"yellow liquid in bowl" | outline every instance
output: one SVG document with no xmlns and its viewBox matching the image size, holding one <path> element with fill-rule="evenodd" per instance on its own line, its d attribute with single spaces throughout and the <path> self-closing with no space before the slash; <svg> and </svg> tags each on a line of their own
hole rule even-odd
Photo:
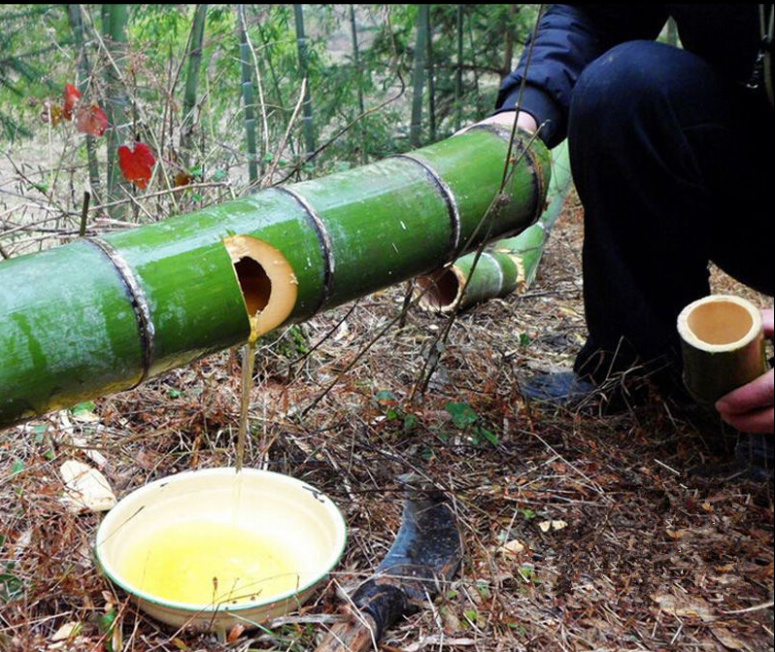
<svg viewBox="0 0 775 652">
<path fill-rule="evenodd" d="M 159 529 L 129 547 L 121 560 L 120 574 L 132 586 L 160 599 L 202 606 L 226 606 L 258 601 L 266 601 L 281 594 L 296 590 L 299 586 L 299 566 L 281 543 L 244 529 L 210 521 L 194 521 Z"/>
</svg>

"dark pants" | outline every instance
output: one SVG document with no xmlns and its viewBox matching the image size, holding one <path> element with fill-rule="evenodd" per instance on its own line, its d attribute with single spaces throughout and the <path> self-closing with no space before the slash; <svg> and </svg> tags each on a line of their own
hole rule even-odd
<svg viewBox="0 0 775 652">
<path fill-rule="evenodd" d="M 583 261 L 585 307 L 589 338 L 576 360 L 576 370 L 600 382 L 613 373 L 638 368 L 645 372 L 661 368 L 674 382 L 680 375 L 680 355 L 675 318 L 686 304 L 709 293 L 709 259 L 744 284 L 772 296 L 775 277 L 773 262 L 775 199 L 775 115 L 766 99 L 720 78 L 702 59 L 688 52 L 658 43 L 636 41 L 617 46 L 589 66 L 578 80 L 570 107 L 569 140 L 573 177 L 586 213 Z"/>
</svg>

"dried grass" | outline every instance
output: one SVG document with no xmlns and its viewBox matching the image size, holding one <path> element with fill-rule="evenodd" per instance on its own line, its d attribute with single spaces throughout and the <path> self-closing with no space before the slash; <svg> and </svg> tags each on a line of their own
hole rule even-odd
<svg viewBox="0 0 775 652">
<path fill-rule="evenodd" d="M 97 403 L 97 421 L 78 421 L 62 413 L 4 432 L 0 444 L 0 533 L 6 538 L 0 552 L 0 596 L 12 591 L 13 599 L 0 604 L 0 650 L 126 651 L 311 650 L 343 604 L 339 594 L 370 574 L 390 546 L 400 523 L 402 498 L 395 478 L 411 469 L 428 476 L 452 498 L 466 545 L 464 567 L 436 601 L 385 634 L 382 650 L 488 652 L 687 650 L 773 650 L 773 488 L 742 479 L 702 478 L 686 473 L 696 463 L 712 464 L 722 459 L 704 429 L 655 393 L 651 404 L 613 417 L 552 410 L 525 403 L 519 392 L 520 377 L 533 369 L 568 367 L 584 336 L 580 273 L 581 210 L 573 203 L 554 232 L 537 281 L 527 294 L 493 301 L 456 318 L 444 347 L 438 347 L 441 319 L 411 309 L 404 324 L 376 337 L 400 312 L 406 288 L 390 288 L 265 340 L 259 349 L 246 465 L 262 466 L 306 480 L 328 493 L 342 507 L 351 531 L 346 553 L 328 585 L 300 612 L 263 631 L 246 633 L 229 644 L 210 636 L 168 631 L 142 614 L 95 570 L 89 549 L 99 520 L 94 514 L 72 515 L 60 506 L 59 464 L 70 458 L 86 460 L 85 451 L 67 444 L 71 431 L 86 438 L 108 461 L 103 471 L 119 495 L 175 471 L 233 464 L 239 413 L 239 365 L 234 351 L 214 356 Z M 445 405 L 451 401 L 468 404 L 479 416 L 475 424 L 460 430 Z M 424 394 L 412 394 L 431 355 L 439 362 Z M 53 642 L 52 635 L 67 622 L 81 623 L 80 633 L 69 641 Z M 101 616 L 114 615 L 121 640 L 107 634 Z M 716 287 L 743 292 L 716 271 Z M 545 532 L 538 524 L 548 520 L 568 524 Z M 525 548 L 506 553 L 502 544 L 517 541 Z M 483 434 L 486 430 L 498 439 L 495 446 Z"/>
</svg>

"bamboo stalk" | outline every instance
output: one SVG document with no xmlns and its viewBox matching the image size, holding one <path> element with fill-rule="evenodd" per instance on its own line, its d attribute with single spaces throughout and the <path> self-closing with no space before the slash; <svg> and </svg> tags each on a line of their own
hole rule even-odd
<svg viewBox="0 0 775 652">
<path fill-rule="evenodd" d="M 433 44 L 433 25 L 430 10 L 431 6 L 428 4 L 428 12 L 427 59 L 428 81 L 428 101 L 429 123 L 429 138 L 430 142 L 436 142 L 437 138 L 436 111 L 435 98 L 436 91 L 435 86 L 435 68 Z"/>
<path fill-rule="evenodd" d="M 108 94 L 106 104 L 106 110 L 111 128 L 107 133 L 107 198 L 110 203 L 124 198 L 124 191 L 126 184 L 123 180 L 118 163 L 118 148 L 122 144 L 128 125 L 127 111 L 129 102 L 120 72 L 126 50 L 127 39 L 126 30 L 129 13 L 129 4 L 108 4 L 102 6 L 102 19 L 103 41 L 105 45 L 105 54 L 111 60 L 105 69 Z M 123 206 L 118 203 L 110 212 L 112 217 L 123 217 Z"/>
<path fill-rule="evenodd" d="M 303 107 L 303 128 L 306 149 L 305 158 L 307 160 L 311 159 L 314 154 L 316 149 L 314 135 L 312 110 L 309 73 L 309 62 L 308 45 L 304 27 L 303 10 L 303 5 L 299 4 L 293 4 L 294 12 L 295 24 L 299 62 L 299 68 L 302 80 L 307 80 L 304 96 Z"/>
<path fill-rule="evenodd" d="M 363 86 L 363 73 L 360 58 L 360 54 L 357 31 L 357 25 L 354 4 L 349 5 L 349 15 L 351 35 L 353 58 L 356 80 L 358 109 L 361 122 L 358 126 L 360 141 L 360 156 L 361 164 L 366 164 L 368 161 L 368 142 L 366 136 L 366 128 L 363 119 L 366 113 Z"/>
<path fill-rule="evenodd" d="M 420 4 L 418 8 L 415 49 L 413 61 L 412 84 L 413 89 L 409 140 L 412 147 L 419 147 L 422 139 L 422 119 L 423 97 L 428 54 L 429 26 L 429 4 Z"/>
<path fill-rule="evenodd" d="M 0 262 L 0 427 L 101 395 L 133 387 L 145 379 L 291 323 L 442 266 L 479 245 L 486 234 L 493 238 L 520 232 L 538 219 L 549 177 L 548 152 L 537 142 L 529 147 L 501 192 L 504 162 L 508 149 L 509 132 L 495 127 L 479 127 L 429 147 L 316 180 L 274 188 L 187 215 L 98 238 L 90 238 L 40 253 Z M 477 228 L 486 214 L 489 227 Z"/>
<path fill-rule="evenodd" d="M 739 297 L 724 295 L 711 295 L 693 302 L 684 308 L 678 318 L 677 327 L 681 340 L 684 369 L 684 383 L 691 394 L 699 401 L 712 403 L 734 389 L 751 381 L 765 373 L 766 361 L 761 313 L 753 304 Z"/>
<path fill-rule="evenodd" d="M 467 308 L 494 298 L 507 296 L 516 291 L 524 292 L 533 283 L 549 236 L 561 212 L 572 183 L 566 141 L 553 151 L 552 178 L 547 195 L 548 205 L 538 222 L 516 236 L 501 240 L 488 247 L 479 257 L 474 253 L 463 256 L 447 267 L 417 278 L 418 307 L 432 312 L 449 313 Z"/>
<path fill-rule="evenodd" d="M 193 148 L 193 133 L 197 121 L 196 116 L 197 92 L 202 56 L 205 25 L 208 8 L 208 4 L 197 4 L 195 10 L 189 40 L 188 55 L 188 63 L 182 110 L 183 118 L 180 131 L 180 147 L 186 169 L 190 166 L 190 155 Z"/>
<path fill-rule="evenodd" d="M 240 46 L 241 83 L 244 107 L 248 162 L 250 185 L 258 183 L 258 173 L 255 120 L 255 105 L 250 63 L 250 52 L 248 42 L 247 26 L 245 18 L 245 4 L 237 4 Z"/>
<path fill-rule="evenodd" d="M 78 58 L 79 81 L 78 89 L 84 97 L 91 79 L 92 70 L 85 44 L 84 27 L 81 13 L 82 9 L 81 5 L 75 4 L 67 4 L 69 22 L 74 37 L 74 41 L 79 53 Z M 94 196 L 96 204 L 100 204 L 102 191 L 96 149 L 96 139 L 90 135 L 86 135 L 86 145 L 90 191 L 90 195 Z"/>
<path fill-rule="evenodd" d="M 462 126 L 463 69 L 463 29 L 464 11 L 465 5 L 457 4 L 456 21 L 457 59 L 456 65 L 455 88 L 456 126 L 456 131 L 460 130 Z"/>
</svg>

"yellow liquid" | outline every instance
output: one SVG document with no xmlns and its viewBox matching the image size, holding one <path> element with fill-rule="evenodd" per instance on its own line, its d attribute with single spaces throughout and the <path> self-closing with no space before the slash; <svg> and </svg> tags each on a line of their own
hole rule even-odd
<svg viewBox="0 0 775 652">
<path fill-rule="evenodd" d="M 199 605 L 226 606 L 267 599 L 298 588 L 298 567 L 287 551 L 276 542 L 252 532 L 232 527 L 224 523 L 202 520 L 159 529 L 150 536 L 132 545 L 123 556 L 121 574 L 134 586 L 156 597 L 172 601 Z"/>
</svg>

